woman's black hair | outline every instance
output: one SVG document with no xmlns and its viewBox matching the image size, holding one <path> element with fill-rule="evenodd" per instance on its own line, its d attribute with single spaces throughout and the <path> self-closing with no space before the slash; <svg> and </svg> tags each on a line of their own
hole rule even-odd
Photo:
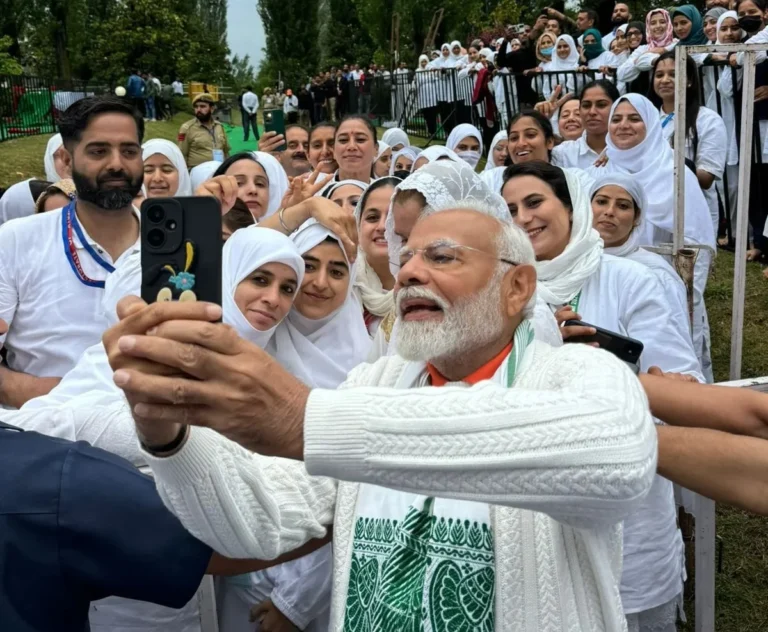
<svg viewBox="0 0 768 632">
<path fill-rule="evenodd" d="M 364 191 L 358 203 L 360 207 L 363 211 L 367 199 L 370 193 L 384 186 L 390 186 L 395 187 L 401 183 L 403 179 L 393 176 L 385 176 L 378 179 L 371 183 L 369 187 Z"/>
<path fill-rule="evenodd" d="M 695 62 L 692 58 L 686 57 L 686 73 L 689 84 L 686 89 L 686 138 L 691 138 L 695 147 L 698 145 L 697 122 L 698 113 L 701 106 L 700 101 L 700 91 L 697 66 Z M 664 53 L 657 58 L 653 63 L 650 75 L 651 79 L 649 86 L 648 98 L 657 108 L 661 106 L 662 102 L 661 98 L 655 91 L 653 79 L 659 63 L 666 60 L 671 60 L 674 65 L 675 59 L 675 53 L 673 49 Z"/>
<path fill-rule="evenodd" d="M 241 160 L 250 160 L 258 164 L 257 158 L 250 152 L 240 152 L 229 157 L 217 168 L 212 177 L 215 177 L 225 175 L 227 171 L 232 165 Z"/>
<path fill-rule="evenodd" d="M 30 192 L 35 203 L 39 198 L 53 183 L 43 180 L 29 180 L 29 186 Z"/>
<path fill-rule="evenodd" d="M 330 128 L 334 130 L 334 135 L 335 137 L 335 132 L 337 125 L 330 122 L 325 121 L 316 124 L 309 129 L 309 142 L 311 142 L 312 137 L 314 133 L 318 130 L 322 128 Z"/>
<path fill-rule="evenodd" d="M 345 115 L 337 124 L 334 138 L 338 134 L 339 130 L 344 123 L 353 120 L 358 120 L 364 123 L 370 131 L 375 144 L 378 143 L 377 131 L 375 127 L 367 116 L 356 114 Z"/>
<path fill-rule="evenodd" d="M 594 88 L 598 88 L 602 90 L 607 97 L 613 102 L 617 101 L 621 95 L 614 82 L 606 79 L 601 79 L 597 80 L 592 80 L 583 87 L 579 95 L 579 101 L 582 101 L 587 91 Z"/>
<path fill-rule="evenodd" d="M 752 2 L 760 11 L 765 12 L 768 7 L 768 0 L 748 0 Z M 747 0 L 737 0 L 734 9 L 738 13 L 738 8 L 740 4 Z"/>
<path fill-rule="evenodd" d="M 508 181 L 516 177 L 529 176 L 535 177 L 544 182 L 550 187 L 565 207 L 571 211 L 573 210 L 573 206 L 567 181 L 564 171 L 560 168 L 542 161 L 532 161 L 523 163 L 516 164 L 506 168 L 503 175 L 503 179 L 502 192 Z"/>
<path fill-rule="evenodd" d="M 554 131 L 550 119 L 542 114 L 538 111 L 533 109 L 524 109 L 511 118 L 507 130 L 508 136 L 514 124 L 524 117 L 528 117 L 535 120 L 545 136 L 546 140 L 554 139 Z"/>
</svg>

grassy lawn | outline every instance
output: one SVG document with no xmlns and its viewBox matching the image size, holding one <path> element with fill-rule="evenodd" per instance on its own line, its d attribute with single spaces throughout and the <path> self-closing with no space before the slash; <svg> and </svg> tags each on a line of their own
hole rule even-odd
<svg viewBox="0 0 768 632">
<path fill-rule="evenodd" d="M 725 507 L 719 507 L 717 532 L 724 544 L 723 567 L 717 578 L 716 625 L 718 632 L 765 632 L 768 628 L 768 518 L 761 518 Z M 707 304 L 711 329 L 712 351 L 716 380 L 727 380 L 729 367 L 733 261 L 733 254 L 720 251 L 707 290 Z M 768 304 L 768 280 L 763 279 L 759 265 L 749 264 L 748 269 L 744 333 L 744 345 L 742 378 L 768 375 L 768 314 L 765 309 Z M 6 187 L 15 182 L 32 177 L 44 177 L 43 158 L 47 137 L 41 136 L 10 141 L 0 144 L 0 186 Z M 147 138 L 164 138 L 175 141 L 179 126 L 190 117 L 180 113 L 170 122 L 147 123 Z M 686 630 L 693 630 L 693 603 L 688 603 L 686 608 L 689 620 Z M 423 146 L 424 140 L 413 138 L 414 145 Z"/>
</svg>

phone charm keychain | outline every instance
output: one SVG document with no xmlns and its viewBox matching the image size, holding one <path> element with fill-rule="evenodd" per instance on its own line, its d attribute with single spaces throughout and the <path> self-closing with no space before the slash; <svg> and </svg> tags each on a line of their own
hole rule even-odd
<svg viewBox="0 0 768 632">
<path fill-rule="evenodd" d="M 196 301 L 197 297 L 193 290 L 195 283 L 195 275 L 189 271 L 193 264 L 194 260 L 194 246 L 191 241 L 186 241 L 186 257 L 185 266 L 183 271 L 177 272 L 173 266 L 169 264 L 164 265 L 162 269 L 172 273 L 167 282 L 177 290 L 181 291 L 179 298 L 179 302 Z M 157 295 L 157 302 L 170 302 L 173 298 L 173 290 L 167 286 L 160 289 Z"/>
</svg>

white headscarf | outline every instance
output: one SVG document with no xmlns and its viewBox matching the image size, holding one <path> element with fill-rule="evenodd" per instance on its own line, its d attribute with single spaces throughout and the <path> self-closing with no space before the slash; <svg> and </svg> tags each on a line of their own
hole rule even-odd
<svg viewBox="0 0 768 632">
<path fill-rule="evenodd" d="M 483 57 L 489 62 L 493 63 L 495 59 L 495 54 L 492 49 L 488 48 L 484 48 L 479 51 L 479 56 Z"/>
<path fill-rule="evenodd" d="M 438 211 L 455 209 L 457 202 L 470 202 L 473 209 L 495 218 L 504 223 L 511 223 L 512 219 L 505 201 L 500 195 L 491 190 L 475 172 L 464 161 L 438 161 L 425 166 L 396 187 L 396 191 L 409 190 L 419 191 L 426 200 L 425 210 Z M 535 333 L 537 338 L 553 346 L 562 345 L 562 339 L 556 322 L 551 311 L 537 293 L 528 306 L 532 308 Z M 386 237 L 388 244 L 390 261 L 397 261 L 403 244 L 401 239 L 394 231 L 394 216 L 391 206 L 386 221 Z M 390 337 L 394 342 L 397 338 L 398 321 L 396 321 Z M 391 272 L 396 276 L 398 271 L 396 266 L 391 266 Z M 395 352 L 394 345 L 390 345 L 390 353 Z"/>
<path fill-rule="evenodd" d="M 379 317 L 386 317 L 394 308 L 393 290 L 385 290 L 378 275 L 368 263 L 364 251 L 359 249 L 356 264 L 357 271 L 354 286 L 358 296 L 365 309 L 372 314 Z M 366 201 L 370 192 L 384 186 L 391 186 L 395 187 L 403 181 L 395 177 L 384 177 L 372 185 L 359 200 L 355 212 L 355 216 L 359 230 Z"/>
<path fill-rule="evenodd" d="M 716 26 L 716 35 L 717 33 L 716 42 L 717 44 L 721 44 L 719 37 L 721 27 L 725 19 L 732 18 L 738 22 L 738 14 L 734 11 L 727 11 L 718 18 Z"/>
<path fill-rule="evenodd" d="M 284 264 L 293 269 L 297 276 L 298 287 L 300 287 L 303 279 L 305 267 L 304 261 L 291 239 L 277 231 L 252 226 L 236 231 L 225 243 L 223 251 L 222 281 L 223 317 L 224 322 L 235 328 L 239 335 L 262 348 L 265 347 L 274 334 L 279 324 L 265 331 L 258 330 L 251 325 L 235 303 L 234 295 L 239 283 L 257 269 L 266 264 L 275 262 Z"/>
<path fill-rule="evenodd" d="M 444 146 L 440 145 L 433 145 L 423 150 L 419 156 L 419 158 L 423 158 L 427 159 L 429 163 L 435 162 L 445 157 L 451 161 L 455 161 L 457 162 L 461 160 L 456 153 Z"/>
<path fill-rule="evenodd" d="M 623 257 L 635 251 L 642 245 L 643 233 L 644 210 L 647 204 L 647 200 L 642 186 L 633 178 L 626 174 L 615 172 L 600 175 L 594 182 L 589 191 L 590 204 L 596 193 L 605 186 L 614 185 L 623 188 L 633 199 L 636 209 L 639 209 L 639 215 L 636 219 L 635 226 L 630 233 L 627 240 L 623 245 L 616 247 L 604 247 L 604 253 L 619 257 Z"/>
<path fill-rule="evenodd" d="M 178 187 L 176 191 L 171 193 L 171 196 L 189 196 L 193 195 L 191 180 L 187 166 L 182 153 L 176 144 L 164 139 L 153 139 L 146 142 L 142 146 L 142 160 L 147 161 L 152 155 L 160 154 L 167 158 L 178 171 Z"/>
<path fill-rule="evenodd" d="M 60 174 L 56 171 L 54 159 L 54 155 L 63 145 L 63 140 L 61 134 L 57 133 L 52 136 L 48 141 L 44 157 L 44 163 L 46 178 L 46 180 L 52 183 L 55 183 L 67 177 Z"/>
<path fill-rule="evenodd" d="M 418 149 L 414 147 L 406 147 L 394 153 L 391 160 L 389 174 L 390 176 L 394 176 L 396 169 L 395 169 L 397 158 L 404 156 L 410 159 L 414 162 L 419 156 L 422 152 Z M 407 171 L 411 171 L 412 166 Z"/>
<path fill-rule="evenodd" d="M 418 58 L 417 70 L 421 70 L 421 64 L 422 60 L 426 60 L 427 62 L 427 67 L 429 66 L 430 60 L 428 56 L 423 54 Z"/>
<path fill-rule="evenodd" d="M 356 268 L 346 260 L 350 267 L 350 281 L 345 302 L 338 310 L 320 320 L 312 320 L 301 315 L 295 307 L 278 327 L 266 350 L 290 373 L 311 387 L 334 389 L 344 382 L 350 370 L 366 360 L 371 345 L 371 341 L 364 323 L 362 308 L 353 291 Z M 334 234 L 313 220 L 308 220 L 291 238 L 299 252 L 303 255 L 329 237 L 339 240 Z M 339 246 L 346 259 L 344 248 Z"/>
<path fill-rule="evenodd" d="M 627 100 L 638 112 L 646 126 L 646 135 L 643 141 L 631 149 L 623 150 L 616 147 L 609 133 L 606 139 L 608 163 L 602 168 L 592 168 L 587 171 L 594 179 L 602 174 L 602 169 L 627 173 L 642 187 L 647 197 L 647 206 L 644 210 L 647 224 L 673 234 L 673 201 L 674 153 L 668 142 L 663 138 L 658 110 L 649 100 L 641 95 L 632 93 L 621 97 L 614 103 L 610 115 L 611 119 L 620 103 Z M 696 243 L 714 246 L 715 238 L 707 204 L 695 175 L 686 167 L 685 239 Z"/>
<path fill-rule="evenodd" d="M 496 146 L 502 141 L 507 142 L 508 136 L 507 131 L 503 130 L 497 133 L 494 137 L 489 148 L 488 157 L 484 170 L 486 172 L 498 167 L 505 166 L 496 164 L 494 158 L 494 151 Z"/>
<path fill-rule="evenodd" d="M 551 59 L 550 71 L 560 71 L 573 70 L 577 68 L 579 63 L 579 53 L 573 38 L 569 35 L 565 34 L 557 37 Z M 561 59 L 557 53 L 557 47 L 560 41 L 564 41 L 569 45 L 570 49 L 569 56 L 565 59 Z"/>
<path fill-rule="evenodd" d="M 406 132 L 399 128 L 393 127 L 384 132 L 382 136 L 381 141 L 390 147 L 394 147 L 395 145 L 402 144 L 406 147 L 410 146 L 410 142 Z"/>
<path fill-rule="evenodd" d="M 453 54 L 453 48 L 457 47 L 462 48 L 460 41 L 454 40 L 450 45 L 451 53 L 449 59 L 449 64 L 451 65 L 446 67 L 456 67 L 461 65 L 466 64 L 468 59 L 466 55 L 462 55 L 460 50 L 459 54 Z"/>
<path fill-rule="evenodd" d="M 252 154 L 265 171 L 269 184 L 269 197 L 267 211 L 260 219 L 264 219 L 270 216 L 279 210 L 283 198 L 289 187 L 289 182 L 285 171 L 279 161 L 270 154 L 265 152 L 255 151 Z"/>
<path fill-rule="evenodd" d="M 468 163 L 474 169 L 477 165 L 482 155 L 483 147 L 483 143 L 482 136 L 477 128 L 473 125 L 465 123 L 456 126 L 449 135 L 446 142 L 446 147 L 455 152 L 458 157 Z M 479 152 L 457 152 L 456 148 L 460 142 L 468 137 L 472 137 L 478 140 L 480 147 Z"/>
<path fill-rule="evenodd" d="M 35 203 L 30 188 L 30 182 L 34 179 L 29 179 L 24 181 L 14 184 L 7 189 L 0 200 L 0 225 L 10 220 L 35 214 Z"/>
<path fill-rule="evenodd" d="M 590 201 L 578 177 L 568 169 L 563 169 L 567 182 L 572 204 L 572 219 L 570 239 L 564 251 L 552 260 L 535 262 L 538 276 L 537 290 L 544 301 L 551 306 L 562 306 L 572 300 L 581 290 L 586 280 L 594 274 L 598 269 L 603 251 L 603 242 L 598 232 L 593 228 L 592 213 Z"/>
<path fill-rule="evenodd" d="M 190 172 L 190 180 L 193 194 L 201 184 L 212 178 L 215 172 L 221 164 L 219 161 L 207 161 L 192 168 Z"/>
<path fill-rule="evenodd" d="M 353 179 L 348 179 L 330 183 L 320 191 L 318 195 L 330 199 L 334 191 L 341 187 L 349 185 L 357 187 L 361 190 L 361 194 L 367 190 L 369 184 Z"/>
<path fill-rule="evenodd" d="M 444 43 L 441 47 L 439 56 L 435 59 L 431 61 L 431 68 L 435 69 L 444 68 L 451 68 L 451 47 L 449 43 Z M 443 51 L 447 49 L 449 53 L 448 57 L 443 56 Z"/>
<path fill-rule="evenodd" d="M 374 160 L 374 162 L 381 158 L 381 157 L 387 150 L 391 150 L 391 146 L 382 140 L 378 142 L 378 147 L 377 154 Z"/>
</svg>

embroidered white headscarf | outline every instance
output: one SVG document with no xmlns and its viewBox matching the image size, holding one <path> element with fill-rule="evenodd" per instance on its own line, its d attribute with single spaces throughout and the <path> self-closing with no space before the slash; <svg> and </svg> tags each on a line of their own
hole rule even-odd
<svg viewBox="0 0 768 632">
<path fill-rule="evenodd" d="M 145 161 L 154 155 L 161 154 L 171 162 L 178 172 L 178 187 L 176 191 L 169 194 L 172 196 L 191 196 L 193 193 L 190 175 L 182 153 L 176 144 L 164 139 L 153 139 L 146 142 L 142 146 L 142 159 Z"/>
<path fill-rule="evenodd" d="M 350 370 L 367 359 L 371 343 L 363 318 L 362 308 L 353 291 L 356 267 L 347 260 L 350 270 L 350 280 L 346 298 L 341 307 L 323 319 L 312 320 L 300 314 L 295 307 L 278 327 L 266 350 L 290 373 L 311 387 L 334 389 L 344 382 Z M 341 243 L 337 236 L 313 220 L 308 220 L 291 237 L 299 252 L 303 255 L 330 237 Z M 344 248 L 340 246 L 342 252 L 346 260 Z"/>
</svg>

